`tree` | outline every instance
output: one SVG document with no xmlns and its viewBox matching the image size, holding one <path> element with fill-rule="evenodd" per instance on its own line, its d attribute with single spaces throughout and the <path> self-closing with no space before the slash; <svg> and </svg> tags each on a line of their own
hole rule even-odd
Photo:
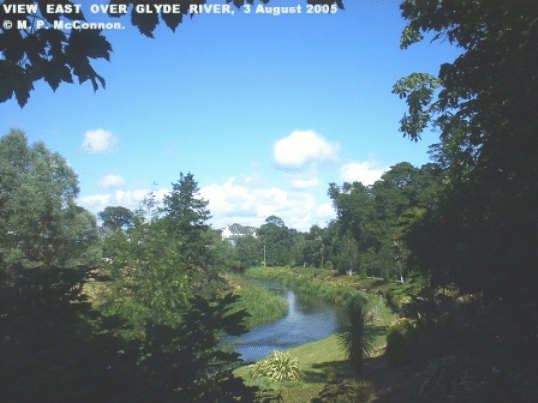
<svg viewBox="0 0 538 403">
<path fill-rule="evenodd" d="M 538 149 L 537 127 L 538 91 L 538 3 L 533 1 L 459 1 L 427 2 L 406 0 L 401 4 L 402 14 L 409 22 L 402 36 L 402 48 L 423 39 L 423 33 L 434 33 L 434 40 L 445 39 L 462 49 L 462 53 L 455 61 L 441 65 L 437 78 L 415 73 L 398 81 L 392 90 L 407 102 L 409 109 L 401 122 L 401 132 L 416 141 L 427 126 L 433 127 L 439 132 L 440 141 L 431 148 L 432 155 L 443 169 L 443 183 L 432 206 L 411 217 L 405 233 L 406 244 L 409 249 L 409 264 L 419 269 L 428 282 L 429 300 L 418 308 L 432 316 L 436 307 L 435 291 L 449 286 L 475 300 L 464 304 L 472 318 L 457 330 L 463 335 L 454 339 L 452 348 L 444 354 L 466 351 L 485 360 L 495 360 L 499 368 L 521 368 L 522 378 L 531 379 L 536 378 L 536 369 L 526 366 L 538 335 L 538 319 L 536 315 L 538 279 L 536 264 L 538 260 L 538 170 L 535 159 Z M 433 333 L 433 321 L 423 321 L 424 339 L 434 333 L 436 340 L 442 340 L 442 327 Z M 518 396 L 507 400 L 529 400 Z M 436 345 L 429 353 L 435 354 Z"/>
<path fill-rule="evenodd" d="M 340 240 L 335 259 L 339 271 L 344 272 L 358 267 L 363 276 L 369 275 L 380 276 L 388 280 L 397 277 L 402 280 L 406 268 L 402 256 L 408 256 L 401 239 L 407 216 L 416 209 L 423 209 L 432 205 L 441 175 L 441 170 L 436 164 L 428 164 L 418 169 L 405 161 L 393 166 L 377 181 L 371 186 L 366 187 L 361 183 L 345 183 L 340 187 L 332 183 L 328 191 L 337 212 L 340 232 Z"/>
<path fill-rule="evenodd" d="M 237 259 L 239 260 L 239 267 L 241 271 L 243 271 L 251 267 L 259 265 L 263 257 L 262 247 L 259 240 L 250 235 L 246 235 L 237 238 L 235 242 L 234 248 L 236 252 Z"/>
<path fill-rule="evenodd" d="M 93 272 L 84 267 L 61 269 L 53 267 L 31 269 L 27 277 L 19 276 L 8 289 L 3 289 L 0 295 L 0 335 L 2 339 L 2 359 L 0 363 L 0 397 L 5 403 L 56 402 L 92 402 L 125 401 L 140 403 L 180 401 L 191 402 L 254 402 L 254 388 L 246 387 L 240 378 L 233 377 L 232 370 L 239 362 L 239 355 L 234 352 L 223 352 L 217 348 L 223 331 L 236 336 L 245 330 L 241 323 L 244 317 L 244 311 L 232 313 L 231 308 L 239 297 L 228 295 L 207 300 L 198 296 L 189 301 L 190 309 L 185 313 L 182 322 L 173 327 L 159 322 L 153 318 L 144 325 L 144 338 L 129 340 L 119 337 L 126 323 L 116 316 L 106 317 L 94 309 L 81 292 L 83 284 L 93 275 L 93 280 L 100 281 Z"/>
<path fill-rule="evenodd" d="M 220 272 L 225 271 L 240 271 L 240 262 L 233 241 L 227 238 L 223 238 L 221 230 L 210 229 L 207 233 L 207 246 L 211 251 L 211 256 L 213 260 L 210 262 L 211 266 Z"/>
<path fill-rule="evenodd" d="M 402 15 L 409 21 L 402 37 L 402 48 L 422 39 L 422 32 L 436 31 L 435 39 L 443 38 L 462 48 L 462 53 L 454 62 L 441 65 L 438 78 L 410 76 L 398 81 L 393 91 L 408 102 L 409 111 L 402 121 L 401 131 L 415 141 L 429 123 L 439 130 L 441 142 L 433 147 L 433 155 L 447 171 L 446 183 L 436 210 L 429 214 L 430 223 L 442 234 L 442 242 L 434 249 L 439 251 L 442 263 L 438 268 L 446 273 L 445 280 L 454 280 L 469 292 L 483 291 L 493 300 L 535 300 L 533 289 L 538 283 L 534 262 L 538 257 L 536 237 L 530 234 L 538 234 L 538 171 L 534 156 L 538 150 L 538 118 L 534 111 L 538 109 L 538 78 L 535 73 L 538 67 L 538 2 L 485 1 L 441 2 L 430 6 L 423 2 L 405 1 L 401 5 Z M 433 270 L 430 260 L 424 256 L 422 267 Z M 439 91 L 424 90 L 433 81 L 439 86 Z M 422 255 L 416 244 L 414 250 L 417 257 Z"/>
<path fill-rule="evenodd" d="M 151 222 L 158 217 L 159 212 L 158 203 L 155 192 L 152 190 L 147 194 L 139 204 L 139 208 L 135 212 L 135 216 L 139 219 L 146 220 L 147 222 Z M 152 183 L 156 186 L 156 182 Z"/>
<path fill-rule="evenodd" d="M 181 252 L 185 258 L 200 262 L 207 254 L 205 244 L 204 233 L 209 229 L 209 225 L 205 222 L 211 218 L 209 210 L 207 209 L 208 201 L 200 198 L 198 184 L 194 179 L 191 173 L 184 175 L 181 171 L 179 181 L 172 184 L 172 193 L 163 197 L 163 207 L 161 210 L 165 215 L 162 220 L 169 236 L 182 240 L 183 248 Z"/>
<path fill-rule="evenodd" d="M 73 21 L 86 21 L 82 8 L 68 0 L 60 2 L 49 0 L 29 1 L 5 0 L 0 11 L 0 24 L 9 24 L 12 20 L 21 22 L 15 29 L 3 29 L 0 35 L 0 102 L 4 102 L 15 96 L 21 108 L 27 103 L 35 82 L 44 79 L 54 91 L 63 83 L 73 83 L 75 78 L 81 83 L 91 81 L 94 91 L 100 87 L 105 88 L 105 79 L 92 68 L 91 59 L 104 59 L 109 61 L 112 47 L 100 29 L 79 29 L 75 26 L 67 33 L 59 29 L 52 29 L 55 20 L 66 22 Z M 107 11 L 110 17 L 119 18 L 130 12 L 130 22 L 146 37 L 153 38 L 153 33 L 161 20 L 174 32 L 185 16 L 190 14 L 191 5 L 204 5 L 207 0 L 168 0 L 161 4 L 179 7 L 179 12 L 145 13 L 145 9 L 154 9 L 154 2 L 133 0 L 121 2 L 110 0 Z M 336 4 L 343 10 L 343 2 L 339 0 L 307 0 L 312 4 Z M 253 4 L 255 0 L 225 0 L 238 8 L 246 3 Z M 22 11 L 16 6 L 23 3 Z M 260 0 L 267 5 L 270 0 Z M 52 7 L 52 13 L 48 12 L 48 6 Z M 9 12 L 5 12 L 10 7 L 15 7 Z M 42 25 L 39 29 L 36 21 Z"/>
<path fill-rule="evenodd" d="M 37 143 L 29 147 L 24 133 L 18 130 L 11 130 L 8 134 L 0 139 L 0 239 L 0 262 L 4 268 L 14 265 L 66 265 L 69 261 L 74 262 L 81 257 L 85 250 L 97 237 L 95 219 L 89 216 L 87 211 L 75 205 L 74 201 L 79 191 L 77 177 L 61 155 L 49 151 L 43 143 Z"/>
<path fill-rule="evenodd" d="M 181 171 L 179 181 L 172 184 L 172 190 L 171 194 L 164 197 L 162 210 L 166 215 L 166 221 L 175 229 L 181 232 L 188 232 L 207 229 L 206 221 L 211 218 L 209 210 L 207 210 L 208 201 L 199 198 L 199 192 L 198 183 L 194 180 L 193 176 L 190 172 L 185 176 Z"/>
<path fill-rule="evenodd" d="M 124 207 L 120 206 L 107 206 L 103 212 L 98 213 L 99 218 L 103 221 L 103 225 L 107 226 L 114 231 L 120 230 L 123 226 L 130 227 L 133 223 L 133 213 L 128 209 Z"/>
<path fill-rule="evenodd" d="M 265 220 L 265 224 L 260 226 L 259 233 L 260 239 L 265 249 L 266 264 L 270 266 L 283 266 L 291 263 L 291 250 L 293 239 L 289 230 L 284 224 L 284 222 L 281 218 L 274 216 L 270 216 Z"/>
</svg>

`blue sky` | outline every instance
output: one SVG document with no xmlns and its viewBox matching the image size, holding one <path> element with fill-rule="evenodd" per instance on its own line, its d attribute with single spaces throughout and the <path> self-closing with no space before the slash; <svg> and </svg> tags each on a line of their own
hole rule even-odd
<svg viewBox="0 0 538 403">
<path fill-rule="evenodd" d="M 14 99 L 0 105 L 0 134 L 6 134 L 12 127 L 25 131 L 30 142 L 43 141 L 50 149 L 63 155 L 78 175 L 81 189 L 77 203 L 95 214 L 109 205 L 121 205 L 136 210 L 141 199 L 152 189 L 162 197 L 179 178 L 179 172 L 192 172 L 213 215 L 211 222 L 216 229 L 235 222 L 259 227 L 270 214 L 280 216 L 288 226 L 306 232 L 314 223 L 323 226 L 336 216 L 327 195 L 328 183 L 358 180 L 369 185 L 392 165 L 405 160 L 417 166 L 429 162 L 427 147 L 438 140 L 436 133 L 427 133 L 420 143 L 411 142 L 398 132 L 399 122 L 406 109 L 405 102 L 390 92 L 397 79 L 416 71 L 437 74 L 441 63 L 453 61 L 460 51 L 446 44 L 424 42 L 405 50 L 399 50 L 399 36 L 406 22 L 401 18 L 397 0 L 345 0 L 346 10 L 330 15 L 306 15 L 306 1 L 272 0 L 268 6 L 303 6 L 303 14 L 274 16 L 236 11 L 234 15 L 199 15 L 184 21 L 174 34 L 161 23 L 152 40 L 140 35 L 125 16 L 121 21 L 127 29 L 105 32 L 114 50 L 110 62 L 94 61 L 94 67 L 107 81 L 106 89 L 94 93 L 90 84 L 62 84 L 55 93 L 43 82 L 38 83 L 27 104 L 22 110 Z M 89 13 L 89 2 L 81 2 L 82 10 L 90 21 L 106 21 L 105 15 Z"/>
</svg>

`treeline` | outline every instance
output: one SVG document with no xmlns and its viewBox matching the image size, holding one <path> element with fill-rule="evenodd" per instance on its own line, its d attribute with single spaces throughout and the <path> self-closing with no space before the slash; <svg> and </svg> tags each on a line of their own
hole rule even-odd
<svg viewBox="0 0 538 403">
<path fill-rule="evenodd" d="M 328 192 L 338 216 L 324 227 L 313 225 L 308 232 L 301 232 L 287 227 L 281 217 L 269 216 L 259 228 L 248 227 L 244 232 L 241 225 L 236 223 L 230 226 L 232 230 L 231 240 L 234 247 L 231 252 L 229 261 L 235 261 L 235 267 L 242 271 L 250 267 L 261 266 L 302 266 L 334 269 L 343 274 L 350 272 L 359 274 L 363 277 L 378 277 L 388 280 L 402 280 L 408 271 L 407 258 L 409 250 L 401 237 L 434 203 L 443 178 L 443 171 L 439 165 L 431 163 L 418 168 L 404 162 L 392 166 L 380 179 L 371 186 L 366 186 L 359 182 L 345 183 L 341 186 L 331 183 Z"/>
</svg>

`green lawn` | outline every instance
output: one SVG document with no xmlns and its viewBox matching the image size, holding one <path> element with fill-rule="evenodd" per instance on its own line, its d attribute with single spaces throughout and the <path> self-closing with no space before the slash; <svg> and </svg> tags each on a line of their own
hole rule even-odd
<svg viewBox="0 0 538 403">
<path fill-rule="evenodd" d="M 250 385 L 255 385 L 267 390 L 271 389 L 282 393 L 285 402 L 308 401 L 313 397 L 317 396 L 325 384 L 335 377 L 348 377 L 353 376 L 353 370 L 347 361 L 345 353 L 339 340 L 337 335 L 332 335 L 324 339 L 314 342 L 301 345 L 287 350 L 292 356 L 298 358 L 300 367 L 303 374 L 302 379 L 296 382 L 273 382 L 266 379 L 252 380 L 249 375 L 250 370 L 249 366 L 244 366 L 239 368 L 234 372 L 236 376 L 242 377 Z"/>
<path fill-rule="evenodd" d="M 266 379 L 252 380 L 249 374 L 250 370 L 249 366 L 240 367 L 234 372 L 236 376 L 242 377 L 247 384 L 257 386 L 265 390 L 272 390 L 281 395 L 284 402 L 309 402 L 311 398 L 316 397 L 326 384 L 335 380 L 356 378 L 356 374 L 347 360 L 346 353 L 339 339 L 339 335 L 334 334 L 324 339 L 314 342 L 301 345 L 287 350 L 292 356 L 298 358 L 303 377 L 298 381 L 274 382 Z M 386 343 L 386 330 L 395 317 L 381 295 L 387 285 L 375 279 L 360 280 L 355 276 L 335 276 L 328 271 L 300 270 L 285 268 L 267 268 L 270 270 L 252 270 L 247 274 L 285 283 L 293 287 L 301 281 L 303 291 L 309 291 L 321 297 L 337 302 L 339 298 L 345 299 L 347 295 L 360 291 L 366 294 L 374 332 L 372 357 L 383 354 Z"/>
</svg>

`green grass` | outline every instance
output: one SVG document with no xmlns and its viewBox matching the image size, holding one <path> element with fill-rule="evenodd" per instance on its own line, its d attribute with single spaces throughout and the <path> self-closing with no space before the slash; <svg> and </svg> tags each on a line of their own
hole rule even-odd
<svg viewBox="0 0 538 403">
<path fill-rule="evenodd" d="M 345 351 L 339 339 L 338 335 L 332 335 L 324 339 L 286 350 L 293 357 L 297 358 L 302 376 L 300 380 L 296 381 L 283 381 L 285 382 L 272 381 L 266 378 L 252 380 L 250 374 L 252 368 L 249 366 L 244 366 L 239 368 L 234 371 L 235 375 L 244 379 L 246 384 L 251 385 L 255 385 L 265 390 L 275 390 L 287 395 L 295 396 L 299 393 L 312 397 L 316 396 L 326 383 L 334 371 L 343 376 L 352 375 L 353 371 L 347 360 Z"/>
<path fill-rule="evenodd" d="M 244 323 L 247 328 L 251 329 L 257 326 L 274 321 L 283 317 L 288 313 L 289 307 L 286 298 L 276 294 L 260 286 L 256 285 L 244 278 L 236 275 L 227 274 L 226 278 L 228 282 L 233 289 L 233 293 L 242 297 L 235 305 L 231 312 L 239 311 L 244 309 L 251 315 L 244 319 Z"/>
<path fill-rule="evenodd" d="M 348 276 L 340 276 L 333 270 L 297 267 L 269 267 L 263 268 L 259 267 L 247 270 L 246 275 L 254 278 L 274 281 L 292 287 L 296 290 L 320 297 L 329 302 L 339 305 L 351 299 L 363 296 L 367 301 L 369 310 L 376 314 L 374 319 L 389 323 L 393 320 L 391 311 L 383 301 L 383 296 L 391 289 L 398 286 L 398 283 L 388 283 L 376 278 L 365 279 L 361 280 L 358 275 Z"/>
<path fill-rule="evenodd" d="M 371 357 L 382 355 L 385 349 L 387 329 L 394 320 L 395 316 L 383 297 L 393 284 L 384 282 L 380 279 L 372 279 L 360 280 L 358 276 L 338 276 L 335 271 L 310 268 L 301 268 L 281 267 L 277 268 L 258 268 L 248 270 L 246 274 L 251 277 L 278 282 L 300 291 L 315 295 L 335 304 L 342 304 L 353 298 L 365 298 L 367 302 L 368 319 L 374 335 L 372 342 Z M 326 384 L 336 380 L 356 377 L 356 373 L 349 361 L 340 335 L 334 334 L 324 339 L 287 350 L 292 356 L 298 358 L 300 369 L 303 375 L 299 381 L 274 382 L 266 378 L 255 380 L 251 379 L 249 375 L 250 370 L 249 366 L 240 367 L 234 372 L 236 376 L 242 377 L 247 384 L 257 386 L 265 390 L 272 390 L 281 395 L 284 402 L 296 402 L 309 401 L 313 397 L 317 396 Z"/>
<path fill-rule="evenodd" d="M 250 375 L 252 368 L 248 365 L 239 368 L 234 371 L 235 376 L 243 378 L 247 385 L 255 385 L 266 391 L 275 391 L 281 394 L 284 402 L 297 402 L 310 401 L 311 398 L 316 397 L 326 384 L 332 381 L 357 377 L 355 371 L 347 358 L 346 351 L 338 333 L 314 342 L 308 343 L 286 350 L 293 357 L 297 358 L 302 376 L 300 380 L 279 382 L 270 380 L 266 378 L 258 379 L 252 379 Z M 379 355 L 384 351 L 386 331 L 383 327 L 374 327 L 375 336 L 372 344 L 373 348 L 372 356 Z"/>
</svg>

